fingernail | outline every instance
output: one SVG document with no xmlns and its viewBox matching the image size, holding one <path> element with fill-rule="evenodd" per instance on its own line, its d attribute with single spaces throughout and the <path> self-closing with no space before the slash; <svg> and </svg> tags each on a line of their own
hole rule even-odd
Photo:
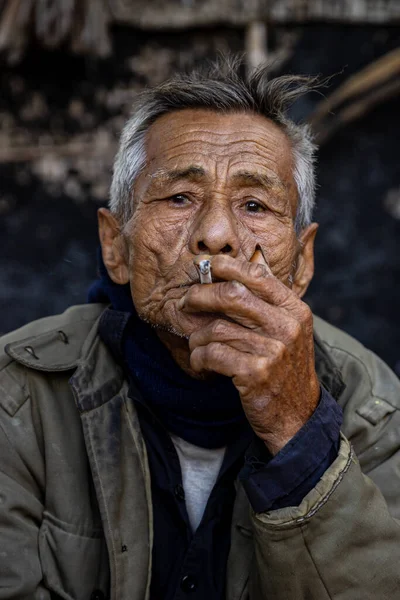
<svg viewBox="0 0 400 600">
<path fill-rule="evenodd" d="M 249 262 L 254 263 L 259 263 L 262 259 L 262 255 L 260 251 L 261 250 L 255 250 L 254 255 L 253 253 L 252 257 L 251 257 Z"/>
<path fill-rule="evenodd" d="M 265 255 L 260 245 L 258 244 L 257 243 L 254 253 L 250 259 L 250 262 L 255 263 L 264 264 L 268 265 L 268 263 L 265 257 Z"/>
<path fill-rule="evenodd" d="M 178 302 L 178 309 L 181 310 L 184 308 L 185 302 L 185 296 L 183 296 Z"/>
</svg>

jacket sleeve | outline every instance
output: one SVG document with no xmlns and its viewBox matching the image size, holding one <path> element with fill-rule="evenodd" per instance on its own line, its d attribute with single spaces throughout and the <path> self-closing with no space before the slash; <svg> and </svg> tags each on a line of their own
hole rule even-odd
<svg viewBox="0 0 400 600">
<path fill-rule="evenodd" d="M 8 372 L 2 371 L 0 383 L 0 600 L 50 600 L 50 593 L 41 586 L 42 576 L 39 554 L 39 530 L 43 510 L 38 472 L 40 450 L 32 442 L 33 438 L 27 428 L 28 419 L 24 419 L 23 413 L 30 411 L 30 402 L 24 397 L 24 393 Z M 11 436 L 20 439 L 19 447 L 24 449 L 23 454 L 16 453 L 15 444 L 10 443 Z M 6 377 L 14 392 L 12 399 L 3 384 Z M 14 409 L 21 404 L 23 406 L 15 414 Z"/>
<path fill-rule="evenodd" d="M 251 600 L 269 599 L 282 600 L 353 600 L 358 597 L 367 600 L 389 600 L 400 596 L 400 523 L 397 519 L 400 514 L 400 382 L 384 363 L 353 340 L 345 348 L 333 339 L 329 349 L 341 370 L 346 387 L 339 401 L 345 411 L 343 430 L 352 443 L 343 434 L 338 456 L 312 491 L 296 506 L 252 515 L 255 547 L 255 559 L 250 577 L 249 596 Z"/>
</svg>

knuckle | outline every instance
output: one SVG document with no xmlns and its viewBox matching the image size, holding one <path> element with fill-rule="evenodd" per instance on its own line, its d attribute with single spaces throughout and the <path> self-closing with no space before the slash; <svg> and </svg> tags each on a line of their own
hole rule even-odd
<svg viewBox="0 0 400 600">
<path fill-rule="evenodd" d="M 296 321 L 291 325 L 290 330 L 290 338 L 293 339 L 297 339 L 301 336 L 302 332 L 302 328 L 301 324 L 297 321 Z"/>
<path fill-rule="evenodd" d="M 254 371 L 258 379 L 265 377 L 267 373 L 269 364 L 268 358 L 261 356 L 255 360 L 254 365 Z"/>
<path fill-rule="evenodd" d="M 278 341 L 276 341 L 274 352 L 275 356 L 275 359 L 279 361 L 284 361 L 287 355 L 287 349 L 286 345 L 282 342 Z"/>
<path fill-rule="evenodd" d="M 184 298 L 185 305 L 189 305 L 191 301 L 195 300 L 197 296 L 201 293 L 201 290 L 199 285 L 192 285 L 188 290 L 185 295 Z"/>
<path fill-rule="evenodd" d="M 247 292 L 246 287 L 242 284 L 236 281 L 233 281 L 226 284 L 221 290 L 221 292 L 229 302 L 234 303 L 242 300 L 246 296 Z"/>
<path fill-rule="evenodd" d="M 226 331 L 227 327 L 227 323 L 221 319 L 217 319 L 212 323 L 211 328 L 211 334 L 215 336 L 219 336 L 223 335 Z"/>
<path fill-rule="evenodd" d="M 306 312 L 307 310 L 304 320 L 304 324 L 308 330 L 313 331 L 314 323 L 314 321 L 313 314 L 311 310 L 307 305 Z"/>
<path fill-rule="evenodd" d="M 206 363 L 210 365 L 210 362 L 218 360 L 221 355 L 222 347 L 222 345 L 218 342 L 210 342 L 205 348 L 205 353 Z"/>
<path fill-rule="evenodd" d="M 261 264 L 257 263 L 249 263 L 249 274 L 251 278 L 258 279 L 264 279 L 267 275 L 267 270 L 265 266 Z"/>
<path fill-rule="evenodd" d="M 191 334 L 189 338 L 189 348 L 192 353 L 193 353 L 197 346 L 197 340 L 198 334 L 199 333 L 195 332 Z"/>
<path fill-rule="evenodd" d="M 203 356 L 204 352 L 202 347 L 196 347 L 191 353 L 190 357 L 190 361 L 191 367 L 195 370 L 200 369 L 203 363 Z"/>
<path fill-rule="evenodd" d="M 313 320 L 313 315 L 310 307 L 305 302 L 301 302 L 300 315 L 303 322 L 307 325 L 311 324 Z"/>
<path fill-rule="evenodd" d="M 208 370 L 212 369 L 213 365 L 220 360 L 222 353 L 222 345 L 218 342 L 211 342 L 206 346 L 198 347 L 193 350 L 190 357 L 190 361 L 192 368 L 199 371 L 204 369 Z"/>
</svg>

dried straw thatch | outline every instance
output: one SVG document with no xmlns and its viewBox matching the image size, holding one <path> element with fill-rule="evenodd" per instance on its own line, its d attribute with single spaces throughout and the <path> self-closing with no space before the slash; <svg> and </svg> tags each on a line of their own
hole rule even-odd
<svg viewBox="0 0 400 600">
<path fill-rule="evenodd" d="M 400 94 L 400 48 L 397 48 L 374 61 L 349 78 L 335 91 L 319 104 L 309 120 L 315 133 L 318 144 L 321 145 L 329 140 L 342 127 L 364 116 L 376 106 L 383 103 Z"/>
<path fill-rule="evenodd" d="M 47 47 L 65 46 L 74 52 L 106 57 L 111 51 L 111 46 L 108 31 L 111 16 L 108 0 L 1 0 L 0 5 L 0 52 L 6 53 L 9 60 L 15 62 L 21 57 L 30 40 L 33 39 Z"/>
<path fill-rule="evenodd" d="M 353 23 L 391 23 L 400 22 L 400 2 L 395 0 L 309 0 L 83 0 L 0 0 L 0 52 L 5 52 L 10 60 L 18 60 L 32 38 L 49 47 L 64 46 L 75 52 L 103 56 L 111 54 L 109 27 L 112 23 L 123 24 L 146 29 L 176 29 L 223 24 L 244 26 L 254 21 L 262 21 L 281 24 L 311 21 L 333 21 Z"/>
</svg>

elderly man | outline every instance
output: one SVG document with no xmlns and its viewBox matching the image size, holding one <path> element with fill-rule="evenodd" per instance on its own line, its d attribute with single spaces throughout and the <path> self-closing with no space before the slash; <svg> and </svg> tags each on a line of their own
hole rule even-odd
<svg viewBox="0 0 400 600">
<path fill-rule="evenodd" d="M 387 600 L 400 597 L 399 460 L 399 381 L 379 359 L 353 339 L 313 316 L 302 298 L 313 275 L 313 245 L 317 227 L 311 220 L 314 199 L 313 146 L 308 130 L 288 120 L 284 109 L 309 87 L 306 77 L 268 78 L 264 68 L 245 81 L 235 68 L 216 67 L 211 72 L 178 77 L 140 96 L 123 133 L 113 175 L 109 210 L 99 210 L 101 278 L 91 290 L 89 305 L 73 307 L 60 316 L 43 319 L 5 337 L 0 365 L 0 599 L 139 600 L 205 599 L 298 600 Z M 198 263 L 211 268 L 205 284 L 199 281 Z"/>
</svg>

